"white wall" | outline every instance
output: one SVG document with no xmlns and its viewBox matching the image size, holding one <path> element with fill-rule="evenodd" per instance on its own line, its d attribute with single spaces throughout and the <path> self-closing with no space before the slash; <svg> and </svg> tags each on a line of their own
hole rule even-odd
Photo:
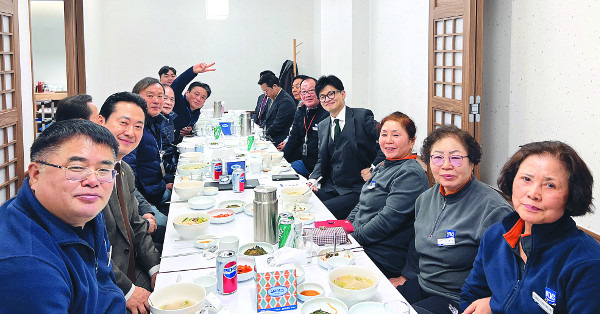
<svg viewBox="0 0 600 314">
<path fill-rule="evenodd" d="M 62 0 L 60 1 L 31 1 L 31 29 L 33 62 L 34 70 L 33 68 L 35 82 L 42 81 L 49 85 L 52 90 L 66 90 L 67 85 L 66 80 L 66 63 L 65 40 L 64 7 Z"/>
<path fill-rule="evenodd" d="M 429 5 L 427 1 L 412 1 L 408 6 L 404 1 L 388 0 L 371 1 L 371 8 L 369 44 L 369 84 L 362 89 L 368 90 L 370 107 L 378 120 L 394 111 L 400 111 L 411 117 L 417 126 L 417 140 L 413 148 L 415 152 L 419 152 L 421 145 L 427 134 L 427 105 L 428 29 Z"/>
<path fill-rule="evenodd" d="M 487 58 L 484 77 L 487 87 L 484 96 L 490 108 L 486 120 L 491 122 L 490 127 L 483 125 L 484 133 L 488 133 L 486 145 L 486 154 L 496 154 L 493 164 L 485 164 L 486 175 L 490 181 L 495 181 L 500 166 L 522 144 L 534 141 L 549 140 L 559 140 L 570 144 L 586 162 L 596 178 L 594 193 L 596 207 L 600 206 L 598 185 L 600 181 L 600 144 L 597 139 L 600 108 L 596 103 L 599 98 L 600 62 L 596 52 L 600 50 L 599 32 L 600 26 L 596 18 L 600 12 L 600 2 L 563 1 L 557 2 L 531 0 L 527 1 L 515 1 L 485 2 L 494 8 L 488 11 L 485 50 L 498 50 L 494 52 L 487 51 L 483 55 Z M 580 225 L 600 233 L 600 213 L 576 219 Z"/>
<path fill-rule="evenodd" d="M 221 21 L 206 21 L 204 1 L 192 0 L 167 1 L 147 0 L 118 1 L 114 0 L 93 0 L 84 7 L 86 42 L 87 91 L 101 104 L 108 95 L 117 91 L 130 90 L 137 81 L 146 76 L 158 77 L 157 72 L 162 65 L 174 66 L 180 73 L 195 63 L 215 61 L 217 71 L 201 75 L 196 79 L 210 84 L 213 93 L 207 104 L 217 100 L 226 100 L 226 108 L 254 110 L 256 98 L 261 92 L 257 84 L 259 71 L 270 69 L 279 74 L 283 61 L 293 58 L 292 38 L 296 38 L 298 43 L 303 42 L 298 57 L 299 72 L 314 75 L 314 27 L 312 2 L 258 0 L 254 1 L 230 0 L 230 14 L 228 19 Z"/>
<path fill-rule="evenodd" d="M 25 171 L 30 161 L 29 156 L 30 147 L 33 142 L 34 129 L 33 114 L 33 99 L 32 95 L 33 81 L 31 67 L 31 56 L 29 18 L 29 6 L 27 0 L 18 0 L 18 20 L 19 42 L 20 76 L 23 128 L 24 167 L 23 171 Z"/>
</svg>

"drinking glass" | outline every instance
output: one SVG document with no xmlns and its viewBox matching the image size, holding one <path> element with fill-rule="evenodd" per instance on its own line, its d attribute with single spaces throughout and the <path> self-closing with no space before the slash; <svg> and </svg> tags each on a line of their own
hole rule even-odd
<svg viewBox="0 0 600 314">
<path fill-rule="evenodd" d="M 312 229 L 303 229 L 299 245 L 300 245 L 300 249 L 304 250 L 305 251 L 307 255 L 307 259 L 306 264 L 310 265 L 311 264 L 313 263 L 313 257 L 311 256 L 315 255 L 315 252 L 313 252 L 314 245 L 313 240 L 314 233 L 314 229 L 310 228 Z"/>
<path fill-rule="evenodd" d="M 408 303 L 404 301 L 398 300 L 391 300 L 393 301 L 388 301 L 384 303 L 384 305 L 385 313 L 396 314 L 409 314 L 410 312 L 410 307 Z"/>
<path fill-rule="evenodd" d="M 263 170 L 268 171 L 270 171 L 272 168 L 272 158 L 271 154 L 265 153 L 262 157 L 262 162 Z"/>
</svg>

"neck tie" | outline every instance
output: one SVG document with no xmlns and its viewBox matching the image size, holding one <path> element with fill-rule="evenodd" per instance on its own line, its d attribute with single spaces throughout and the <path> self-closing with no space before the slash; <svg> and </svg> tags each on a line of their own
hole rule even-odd
<svg viewBox="0 0 600 314">
<path fill-rule="evenodd" d="M 263 115 L 265 111 L 265 107 L 268 102 L 268 98 L 265 94 L 262 102 L 258 117 L 259 125 L 260 123 Z"/>
<path fill-rule="evenodd" d="M 339 119 L 334 119 L 334 125 L 335 123 L 334 132 L 334 142 L 336 142 L 339 137 L 341 130 L 339 124 Z"/>
<path fill-rule="evenodd" d="M 122 182 L 122 173 L 120 167 L 120 163 L 116 163 L 115 168 L 118 172 L 116 177 L 117 191 L 119 201 L 122 215 L 125 226 L 127 233 L 129 244 L 129 266 L 127 272 L 127 277 L 135 284 L 136 279 L 135 272 L 135 262 L 134 257 L 135 251 L 133 245 L 132 237 L 131 233 L 131 229 L 128 218 L 125 200 L 124 197 L 124 192 Z"/>
</svg>

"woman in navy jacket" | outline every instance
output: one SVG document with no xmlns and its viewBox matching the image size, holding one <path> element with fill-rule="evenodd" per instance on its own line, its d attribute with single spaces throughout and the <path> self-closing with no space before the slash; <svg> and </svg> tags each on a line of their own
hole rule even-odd
<svg viewBox="0 0 600 314">
<path fill-rule="evenodd" d="M 592 194 L 593 178 L 585 163 L 571 147 L 561 142 L 551 141 L 531 143 L 523 146 L 503 167 L 498 183 L 501 190 L 512 198 L 516 212 L 508 215 L 503 221 L 492 226 L 484 235 L 472 270 L 462 289 L 461 298 L 461 307 L 467 313 L 545 313 L 592 313 L 600 310 L 600 285 L 596 282 L 600 276 L 600 244 L 577 228 L 571 216 L 580 216 L 592 211 Z"/>
</svg>

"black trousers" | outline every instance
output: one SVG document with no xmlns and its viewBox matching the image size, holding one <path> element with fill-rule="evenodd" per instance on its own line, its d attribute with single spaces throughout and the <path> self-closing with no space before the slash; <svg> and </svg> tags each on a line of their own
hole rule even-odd
<svg viewBox="0 0 600 314">
<path fill-rule="evenodd" d="M 360 193 L 351 193 L 343 195 L 338 194 L 337 191 L 326 192 L 321 189 L 316 192 L 317 196 L 334 216 L 339 220 L 346 219 L 351 211 L 355 207 L 359 200 Z"/>
<path fill-rule="evenodd" d="M 440 313 L 447 313 L 451 314 L 458 313 L 460 308 L 458 303 L 452 300 L 437 296 L 430 295 L 422 290 L 417 279 L 413 279 L 405 281 L 404 285 L 396 287 L 398 290 L 411 305 L 419 314 Z"/>
</svg>

